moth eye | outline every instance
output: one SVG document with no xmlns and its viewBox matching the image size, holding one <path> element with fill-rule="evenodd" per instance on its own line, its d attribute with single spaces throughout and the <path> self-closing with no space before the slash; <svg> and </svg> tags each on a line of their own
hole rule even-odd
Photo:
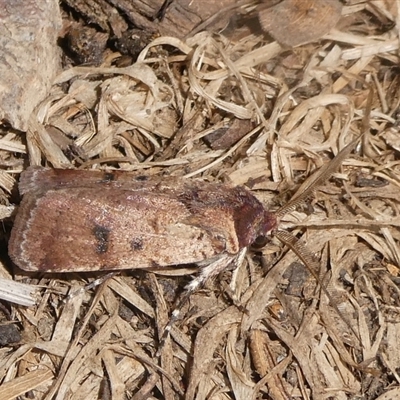
<svg viewBox="0 0 400 400">
<path fill-rule="evenodd" d="M 115 180 L 115 174 L 111 172 L 105 172 L 103 176 L 103 178 L 101 182 L 106 182 L 104 183 L 110 182 Z"/>
<path fill-rule="evenodd" d="M 269 237 L 265 236 L 258 236 L 254 241 L 252 245 L 252 247 L 257 248 L 262 248 L 270 241 Z"/>
<path fill-rule="evenodd" d="M 219 234 L 215 235 L 215 238 L 219 241 L 224 243 L 226 242 L 226 238 L 222 235 Z"/>
<path fill-rule="evenodd" d="M 212 239 L 213 246 L 220 251 L 225 251 L 227 247 L 227 241 L 225 237 L 223 235 L 219 234 L 214 234 L 211 239 Z"/>
</svg>

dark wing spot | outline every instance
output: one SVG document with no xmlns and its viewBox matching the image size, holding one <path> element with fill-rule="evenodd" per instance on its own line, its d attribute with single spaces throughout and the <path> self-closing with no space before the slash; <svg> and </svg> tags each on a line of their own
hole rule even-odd
<svg viewBox="0 0 400 400">
<path fill-rule="evenodd" d="M 100 181 L 100 183 L 108 183 L 115 180 L 115 174 L 112 172 L 104 172 L 103 177 Z"/>
<path fill-rule="evenodd" d="M 161 265 L 154 260 L 150 260 L 150 262 L 151 268 L 152 268 L 156 269 L 161 267 Z"/>
<path fill-rule="evenodd" d="M 143 239 L 139 237 L 135 237 L 137 238 L 133 238 L 131 242 L 131 249 L 135 251 L 142 250 L 144 246 L 143 245 Z"/>
<path fill-rule="evenodd" d="M 108 245 L 109 239 L 110 229 L 107 228 L 99 225 L 95 225 L 93 229 L 93 233 L 97 241 L 96 250 L 97 254 L 103 254 L 107 252 L 108 250 Z"/>
</svg>

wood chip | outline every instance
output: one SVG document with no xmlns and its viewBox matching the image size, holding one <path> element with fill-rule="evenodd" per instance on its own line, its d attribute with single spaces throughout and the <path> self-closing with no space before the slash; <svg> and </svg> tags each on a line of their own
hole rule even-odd
<svg viewBox="0 0 400 400">
<path fill-rule="evenodd" d="M 276 40 L 280 43 L 287 46 L 294 47 L 304 44 L 316 41 L 329 32 L 337 23 L 341 15 L 342 5 L 338 0 L 285 0 L 272 7 L 266 8 L 260 6 L 258 15 L 260 23 L 263 29 L 267 32 Z"/>
</svg>

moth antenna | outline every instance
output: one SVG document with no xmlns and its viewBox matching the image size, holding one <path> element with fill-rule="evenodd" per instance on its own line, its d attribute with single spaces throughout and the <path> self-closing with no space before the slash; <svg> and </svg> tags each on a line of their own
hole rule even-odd
<svg viewBox="0 0 400 400">
<path fill-rule="evenodd" d="M 346 146 L 328 163 L 321 168 L 301 185 L 295 194 L 289 202 L 276 211 L 276 215 L 279 220 L 282 217 L 287 213 L 293 210 L 308 197 L 331 176 L 333 172 L 335 172 L 356 146 L 359 141 L 364 139 L 367 133 L 370 129 L 370 118 L 374 94 L 374 89 L 370 86 L 361 127 L 361 134 Z"/>
<path fill-rule="evenodd" d="M 179 318 L 182 310 L 184 306 L 189 299 L 192 293 L 193 293 L 205 284 L 208 280 L 222 272 L 233 261 L 237 266 L 243 260 L 247 250 L 247 248 L 242 248 L 238 254 L 234 256 L 228 255 L 223 255 L 211 263 L 201 268 L 199 275 L 195 278 L 185 287 L 184 292 L 177 306 L 173 311 L 169 320 L 161 336 L 159 347 L 156 353 L 156 357 L 160 356 L 163 348 L 170 334 L 171 329 Z"/>
<path fill-rule="evenodd" d="M 277 210 L 276 215 L 279 219 L 289 212 L 293 211 L 298 205 L 302 203 L 320 186 L 335 172 L 355 147 L 363 134 L 346 146 L 328 163 L 323 166 L 301 185 L 289 202 Z"/>
<path fill-rule="evenodd" d="M 317 271 L 319 266 L 315 260 L 312 253 L 308 249 L 305 245 L 300 242 L 296 237 L 289 232 L 281 231 L 276 231 L 274 234 L 281 242 L 289 247 L 301 260 L 306 266 L 316 280 L 319 285 L 324 293 L 327 297 L 331 305 L 335 310 L 338 315 L 362 345 L 361 339 L 358 333 L 354 329 L 350 323 L 347 319 L 339 309 L 336 302 L 326 286 L 322 283 Z"/>
</svg>

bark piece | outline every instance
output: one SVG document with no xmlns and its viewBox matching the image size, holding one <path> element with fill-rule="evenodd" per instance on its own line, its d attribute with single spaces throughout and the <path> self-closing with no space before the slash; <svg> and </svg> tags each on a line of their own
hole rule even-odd
<svg viewBox="0 0 400 400">
<path fill-rule="evenodd" d="M 59 50 L 56 43 L 61 24 L 61 18 L 57 1 L 53 0 L 42 1 L 28 0 L 16 0 L 11 2 L 7 0 L 0 0 L 0 121 L 9 123 L 15 128 L 23 131 L 27 130 L 29 117 L 34 108 L 45 98 L 51 86 L 53 79 L 59 70 Z"/>
</svg>

